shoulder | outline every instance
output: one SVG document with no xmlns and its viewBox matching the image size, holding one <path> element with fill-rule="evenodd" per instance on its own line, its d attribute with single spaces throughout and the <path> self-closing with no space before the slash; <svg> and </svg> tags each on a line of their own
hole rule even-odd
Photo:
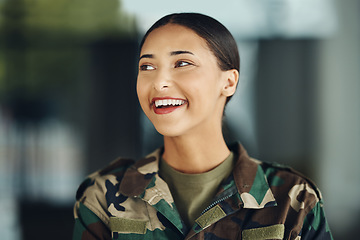
<svg viewBox="0 0 360 240">
<path fill-rule="evenodd" d="M 317 197 L 322 198 L 321 193 L 316 184 L 310 178 L 298 171 L 289 166 L 277 163 L 261 162 L 260 161 L 260 166 L 261 166 L 269 182 L 269 184 L 274 185 L 282 185 L 286 183 L 288 183 L 288 185 L 308 185 L 308 187 L 312 189 L 316 193 Z"/>
<path fill-rule="evenodd" d="M 286 215 L 289 223 L 292 222 L 297 222 L 300 224 L 295 232 L 301 232 L 301 238 L 312 239 L 315 235 L 322 239 L 332 239 L 331 233 L 324 213 L 322 194 L 314 182 L 306 176 L 290 167 L 284 165 L 273 163 L 267 163 L 261 162 L 259 164 L 263 169 L 271 190 L 272 191 L 277 202 L 279 211 Z"/>
<path fill-rule="evenodd" d="M 135 162 L 134 160 L 126 158 L 119 158 L 112 162 L 104 168 L 89 175 L 85 179 L 80 185 L 78 189 L 76 194 L 77 206 L 81 203 L 89 209 L 94 213 L 105 223 L 107 223 L 109 218 L 107 213 L 108 203 L 106 193 L 110 191 L 111 192 L 117 192 L 121 181 L 125 173 Z"/>
<path fill-rule="evenodd" d="M 142 193 L 151 180 L 153 176 L 157 173 L 158 169 L 157 161 L 160 149 L 157 149 L 156 151 L 136 161 L 128 158 L 119 158 L 111 163 L 106 167 L 87 176 L 78 189 L 76 195 L 76 207 L 81 204 L 90 210 L 102 220 L 105 224 L 109 224 L 109 218 L 113 212 L 113 214 L 119 212 L 124 211 L 124 208 L 121 204 L 127 200 L 129 196 L 136 196 Z"/>
<path fill-rule="evenodd" d="M 129 167 L 135 163 L 136 162 L 132 159 L 126 158 L 119 158 L 114 161 L 104 168 L 93 173 L 87 176 L 83 182 L 80 185 L 77 191 L 76 196 L 76 200 L 79 200 L 84 197 L 84 195 L 89 188 L 98 188 L 101 186 L 94 184 L 97 182 L 104 182 L 107 180 L 117 180 L 117 181 L 121 180 L 126 171 Z"/>
<path fill-rule="evenodd" d="M 289 202 L 292 208 L 297 211 L 303 209 L 308 212 L 318 203 L 322 201 L 322 195 L 320 191 L 316 185 L 312 180 L 301 173 L 288 166 L 276 163 L 258 162 L 264 172 L 266 178 L 268 182 L 269 186 L 273 193 L 276 199 L 281 198 L 287 202 Z"/>
</svg>

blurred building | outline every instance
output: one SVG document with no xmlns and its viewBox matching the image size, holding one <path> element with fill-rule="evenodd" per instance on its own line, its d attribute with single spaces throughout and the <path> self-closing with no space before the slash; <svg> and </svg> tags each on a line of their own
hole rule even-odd
<svg viewBox="0 0 360 240">
<path fill-rule="evenodd" d="M 188 1 L 173 2 L 160 0 L 155 3 L 141 0 L 103 1 L 68 0 L 52 1 L 2 0 L 0 6 L 0 234 L 9 240 L 30 239 L 47 239 L 50 233 L 53 239 L 69 239 L 72 231 L 72 206 L 77 186 L 87 174 L 104 166 L 118 156 L 138 158 L 162 144 L 162 139 L 142 113 L 138 104 L 135 90 L 137 66 L 138 42 L 145 30 L 160 17 L 173 12 L 200 12 L 214 17 L 228 27 L 238 42 L 241 59 L 240 83 L 237 92 L 227 107 L 224 132 L 228 141 L 241 141 L 252 155 L 262 160 L 280 162 L 293 166 L 315 180 L 323 192 L 327 214 L 335 239 L 352 239 L 359 219 L 360 207 L 355 203 L 360 197 L 360 190 L 357 186 L 360 182 L 360 125 L 360 45 L 360 1 L 311 0 L 270 0 Z"/>
</svg>

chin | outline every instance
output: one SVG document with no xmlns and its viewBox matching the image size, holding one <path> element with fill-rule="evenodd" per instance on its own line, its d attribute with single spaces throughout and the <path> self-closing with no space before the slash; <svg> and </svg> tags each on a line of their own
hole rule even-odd
<svg viewBox="0 0 360 240">
<path fill-rule="evenodd" d="M 160 134 L 165 137 L 176 137 L 181 135 L 181 133 L 177 130 L 173 129 L 175 128 L 171 128 L 159 127 L 155 126 L 155 128 L 159 134 Z"/>
<path fill-rule="evenodd" d="M 150 121 L 151 121 L 157 132 L 165 137 L 175 137 L 180 136 L 185 132 L 187 128 L 183 121 L 174 120 L 173 117 L 169 118 L 165 117 L 167 116 L 161 116 L 166 118 L 158 119 L 158 115 L 156 118 L 150 118 L 148 117 Z"/>
</svg>

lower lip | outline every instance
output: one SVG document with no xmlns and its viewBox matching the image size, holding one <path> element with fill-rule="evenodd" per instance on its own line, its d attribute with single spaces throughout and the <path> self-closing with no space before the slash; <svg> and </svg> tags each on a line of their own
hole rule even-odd
<svg viewBox="0 0 360 240">
<path fill-rule="evenodd" d="M 153 104 L 153 108 L 155 113 L 158 114 L 168 114 L 184 106 L 185 104 L 178 106 L 174 106 L 162 108 L 157 108 L 156 109 L 155 104 Z"/>
</svg>

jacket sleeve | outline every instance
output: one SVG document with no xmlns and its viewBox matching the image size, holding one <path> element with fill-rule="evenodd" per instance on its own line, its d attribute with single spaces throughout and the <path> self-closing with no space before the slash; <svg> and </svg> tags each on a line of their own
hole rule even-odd
<svg viewBox="0 0 360 240">
<path fill-rule="evenodd" d="M 76 202 L 74 209 L 75 221 L 73 235 L 73 240 L 112 240 L 110 231 L 106 225 L 102 221 L 99 217 L 83 204 L 80 202 Z"/>
<path fill-rule="evenodd" d="M 328 223 L 325 217 L 322 200 L 320 200 L 310 212 L 305 217 L 301 233 L 301 240 L 333 240 L 332 234 L 331 234 Z"/>
</svg>

